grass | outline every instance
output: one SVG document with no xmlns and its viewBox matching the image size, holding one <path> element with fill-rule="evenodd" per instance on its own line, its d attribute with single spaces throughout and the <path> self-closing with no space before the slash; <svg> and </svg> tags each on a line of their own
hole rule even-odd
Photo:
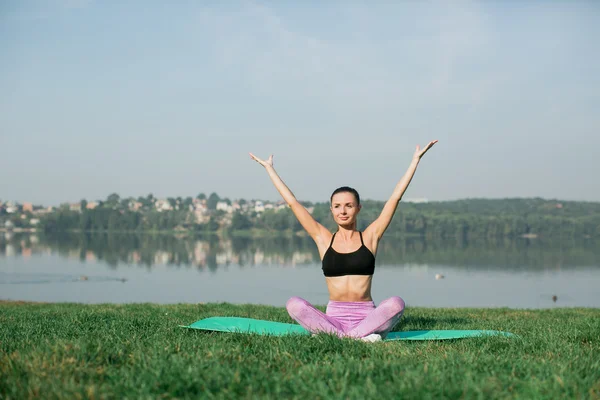
<svg viewBox="0 0 600 400">
<path fill-rule="evenodd" d="M 447 341 L 367 343 L 325 335 L 274 337 L 203 332 L 176 327 L 209 316 L 238 316 L 292 323 L 284 308 L 252 305 L 208 304 L 155 305 L 151 304 L 120 305 L 44 304 L 0 302 L 0 399 L 55 398 L 248 398 L 350 399 L 531 398 L 600 398 L 600 309 L 513 310 L 509 309 L 439 309 L 409 308 L 396 330 L 443 329 L 487 329 L 511 331 L 521 338 L 490 337 Z"/>
</svg>

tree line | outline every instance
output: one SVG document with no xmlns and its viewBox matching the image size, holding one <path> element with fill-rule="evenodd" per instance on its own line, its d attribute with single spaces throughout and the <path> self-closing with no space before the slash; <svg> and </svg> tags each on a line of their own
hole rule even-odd
<svg viewBox="0 0 600 400">
<path fill-rule="evenodd" d="M 538 198 L 525 199 L 468 199 L 452 201 L 421 203 L 401 203 L 386 233 L 393 236 L 415 235 L 430 239 L 455 238 L 460 241 L 481 238 L 517 237 L 526 236 L 576 238 L 600 237 L 600 203 L 550 200 Z M 162 231 L 175 230 L 210 233 L 267 232 L 279 233 L 283 232 L 296 233 L 304 231 L 290 209 L 276 210 L 236 212 L 229 214 L 212 209 L 204 223 L 197 223 L 192 212 L 185 207 L 160 212 L 149 208 L 133 211 L 124 207 L 105 206 L 89 209 L 82 207 L 81 212 L 63 208 L 41 217 L 40 227 L 46 232 L 74 231 Z M 378 217 L 385 203 L 381 201 L 368 200 L 363 202 L 358 221 L 358 229 L 363 230 Z M 303 202 L 304 206 L 313 208 L 312 214 L 315 219 L 331 230 L 336 228 L 329 209 L 329 202 L 317 203 Z"/>
</svg>

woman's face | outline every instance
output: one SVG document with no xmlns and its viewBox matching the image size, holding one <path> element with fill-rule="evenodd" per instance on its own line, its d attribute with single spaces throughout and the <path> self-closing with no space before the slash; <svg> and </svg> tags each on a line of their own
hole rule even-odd
<svg viewBox="0 0 600 400">
<path fill-rule="evenodd" d="M 349 192 L 342 192 L 334 195 L 331 204 L 331 210 L 334 220 L 338 225 L 345 226 L 352 225 L 356 221 L 356 217 L 361 209 L 361 206 L 357 204 L 355 196 Z"/>
</svg>

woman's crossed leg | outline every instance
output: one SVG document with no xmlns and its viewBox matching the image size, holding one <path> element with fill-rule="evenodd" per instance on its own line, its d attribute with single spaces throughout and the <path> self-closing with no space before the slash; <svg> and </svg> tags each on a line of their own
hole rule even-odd
<svg viewBox="0 0 600 400">
<path fill-rule="evenodd" d="M 308 302 L 300 297 L 295 296 L 290 298 L 286 304 L 286 308 L 290 316 L 302 326 L 310 332 L 315 333 L 320 332 L 333 333 L 340 337 L 344 337 L 344 330 L 341 324 L 328 316 L 324 313 L 316 308 Z"/>
<path fill-rule="evenodd" d="M 393 296 L 383 301 L 360 322 L 347 332 L 346 335 L 357 338 L 361 338 L 373 334 L 379 334 L 383 339 L 398 322 L 402 316 L 405 306 L 403 299 L 397 296 Z"/>
<path fill-rule="evenodd" d="M 397 323 L 400 319 L 403 313 L 405 305 L 404 301 L 398 296 L 394 296 L 383 301 L 374 309 L 367 314 L 364 319 L 354 326 L 347 330 L 340 322 L 317 309 L 305 300 L 299 297 L 293 297 L 288 300 L 286 307 L 291 317 L 311 333 L 323 332 L 328 333 L 333 333 L 340 337 L 346 337 L 361 338 L 373 334 L 379 334 L 383 339 Z"/>
</svg>

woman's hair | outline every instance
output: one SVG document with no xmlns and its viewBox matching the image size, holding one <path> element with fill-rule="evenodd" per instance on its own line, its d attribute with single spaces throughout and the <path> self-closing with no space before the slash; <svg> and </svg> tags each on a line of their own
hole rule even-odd
<svg viewBox="0 0 600 400">
<path fill-rule="evenodd" d="M 353 188 L 347 186 L 343 186 L 336 189 L 332 194 L 330 199 L 330 203 L 332 202 L 333 196 L 339 193 L 349 193 L 353 194 L 356 200 L 358 206 L 359 204 L 360 206 L 360 197 L 357 191 Z"/>
</svg>

